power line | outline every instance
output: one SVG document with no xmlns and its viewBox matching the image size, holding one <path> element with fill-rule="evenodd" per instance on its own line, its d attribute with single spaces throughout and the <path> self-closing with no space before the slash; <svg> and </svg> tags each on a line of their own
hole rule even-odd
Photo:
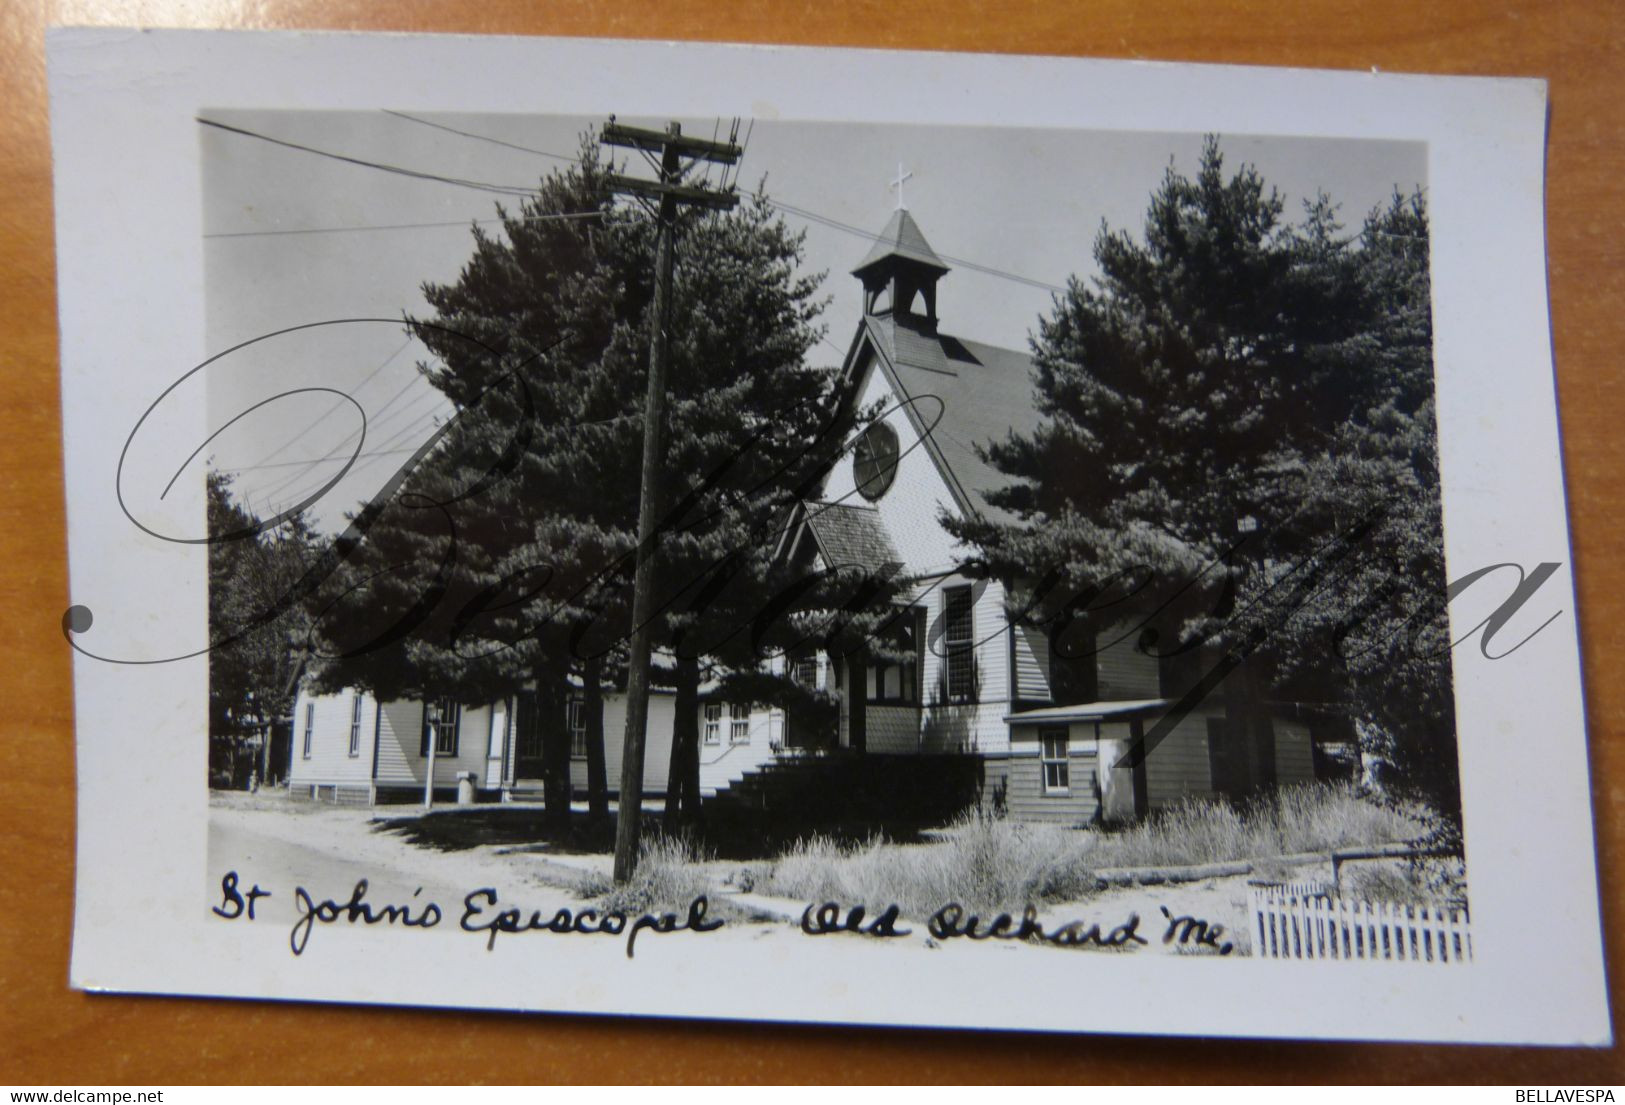
<svg viewBox="0 0 1625 1105">
<path fill-rule="evenodd" d="M 705 160 L 704 173 L 702 180 L 704 186 L 709 186 L 712 167 L 714 163 L 709 160 Z M 711 141 L 715 145 L 720 128 L 720 115 L 714 119 L 713 133 Z M 725 187 L 725 181 L 727 166 L 722 167 L 723 181 L 719 187 Z"/>
<path fill-rule="evenodd" d="M 744 141 L 741 146 L 741 154 L 739 160 L 734 167 L 734 178 L 736 185 L 741 170 L 745 154 L 748 153 L 749 146 L 754 127 L 754 117 L 752 117 L 749 122 L 746 135 Z"/>
<path fill-rule="evenodd" d="M 390 109 L 383 109 L 385 113 L 409 121 L 465 137 L 476 139 L 512 149 L 568 163 L 575 164 L 579 159 L 509 142 L 489 136 L 463 130 Z"/>
<path fill-rule="evenodd" d="M 287 148 L 362 167 L 374 169 L 410 178 L 438 182 L 490 193 L 525 197 L 534 194 L 535 189 L 530 187 L 489 183 L 445 176 L 331 152 L 199 117 L 196 121 L 204 125 Z"/>
<path fill-rule="evenodd" d="M 441 413 L 438 407 L 421 413 L 394 433 L 376 449 L 367 451 L 369 455 L 386 452 L 418 430 L 423 423 Z M 304 471 L 297 471 L 261 493 L 268 499 L 272 499 L 286 491 L 291 486 L 298 483 L 303 475 Z M 308 463 L 315 464 L 342 457 L 346 445 L 363 432 L 360 427 L 343 437 L 326 456 Z M 413 404 L 420 402 L 423 397 L 437 393 L 429 392 L 414 400 Z"/>
<path fill-rule="evenodd" d="M 880 235 L 800 207 L 767 197 L 767 202 L 776 209 L 873 242 L 882 240 Z M 1065 287 L 945 254 L 938 254 L 941 259 L 963 268 L 1061 294 L 1067 292 Z"/>
<path fill-rule="evenodd" d="M 237 473 L 305 466 L 311 464 L 328 462 L 341 457 L 344 446 L 357 436 L 359 429 L 353 429 L 346 434 L 326 456 L 306 460 L 273 462 L 267 460 L 240 467 L 218 469 L 223 472 Z M 368 420 L 368 427 L 376 436 L 384 425 L 400 417 L 414 405 L 438 393 L 432 391 L 421 394 L 409 404 L 388 417 L 381 417 L 382 409 Z M 418 425 L 437 412 L 432 410 L 418 413 L 405 427 L 409 429 Z M 268 456 L 275 456 L 300 437 L 302 433 Z M 279 490 L 282 485 L 276 485 L 272 490 Z M 404 389 L 394 397 L 395 399 L 404 393 Z M 313 423 L 306 431 L 314 427 Z"/>
<path fill-rule="evenodd" d="M 305 426 L 303 430 L 263 457 L 256 463 L 238 471 L 244 471 L 267 466 L 268 462 L 308 434 L 316 427 L 343 407 L 345 402 L 341 400 L 335 402 L 326 412 Z M 353 391 L 358 391 L 368 383 L 399 356 L 411 344 L 412 338 L 410 334 L 405 341 L 361 381 Z"/>
<path fill-rule="evenodd" d="M 275 229 L 250 231 L 204 233 L 204 239 L 225 239 L 270 236 L 441 228 L 452 227 L 465 228 L 471 224 L 494 225 L 510 222 L 538 222 L 600 218 L 603 212 L 593 211 L 526 216 L 511 216 L 505 219 L 497 218 L 418 223 Z"/>
<path fill-rule="evenodd" d="M 534 195 L 534 189 L 462 180 L 335 154 L 200 118 L 198 122 L 280 145 L 358 165 L 430 180 L 504 194 L 527 196 Z M 767 202 L 776 209 L 812 222 L 873 242 L 880 240 L 880 235 L 793 204 L 768 198 Z M 962 268 L 1059 294 L 1067 292 L 1065 287 L 951 255 L 939 254 L 942 259 Z M 542 150 L 521 146 L 485 135 L 446 126 L 390 110 L 392 115 L 476 140 L 484 141 L 534 154 L 573 163 L 576 159 Z M 741 163 L 748 148 L 754 127 L 754 118 L 750 121 L 736 166 Z M 338 232 L 349 228 L 319 228 L 310 232 Z M 243 232 L 241 236 L 264 234 L 277 232 Z M 356 229 L 388 229 L 380 227 Z"/>
<path fill-rule="evenodd" d="M 303 461 L 270 463 L 263 462 L 234 468 L 218 468 L 221 473 L 238 475 L 249 472 L 271 469 L 292 468 L 299 469 L 287 477 L 260 491 L 260 496 L 269 502 L 299 480 L 309 466 L 341 458 L 345 444 L 356 437 L 361 432 L 359 428 L 348 433 L 325 457 Z M 375 412 L 372 422 L 380 426 L 399 416 L 424 398 L 436 394 L 433 390 L 420 395 L 410 404 L 387 419 L 381 419 L 382 414 L 410 389 L 418 378 L 414 376 Z M 267 456 L 266 460 L 278 454 L 313 429 L 316 423 L 314 422 Z M 438 411 L 430 410 L 416 417 L 404 428 L 409 431 Z M 374 456 L 384 452 L 384 450 L 370 450 L 357 456 Z M 393 445 L 403 435 L 395 434 L 384 446 Z M 384 364 L 388 364 L 401 350 L 397 350 Z M 334 409 L 339 409 L 343 404 L 336 404 Z M 245 490 L 245 503 L 248 494 Z M 332 414 L 331 408 L 327 413 Z"/>
<path fill-rule="evenodd" d="M 330 454 L 322 457 L 253 465 L 236 468 L 216 468 L 215 471 L 225 474 L 239 474 L 252 471 L 287 468 L 303 468 L 322 463 L 331 463 L 352 458 Z M 354 459 L 414 452 L 415 448 L 387 450 L 369 450 L 355 455 Z"/>
<path fill-rule="evenodd" d="M 407 392 L 413 384 L 419 381 L 421 377 L 413 376 L 388 400 L 373 412 L 372 417 L 374 421 L 380 420 L 385 412 Z M 430 384 L 430 390 L 421 393 L 392 417 L 395 417 L 420 401 L 424 398 L 438 393 Z"/>
</svg>

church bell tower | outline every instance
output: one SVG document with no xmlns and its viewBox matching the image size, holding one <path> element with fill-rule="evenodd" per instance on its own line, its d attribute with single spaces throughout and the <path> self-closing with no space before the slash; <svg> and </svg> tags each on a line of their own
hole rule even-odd
<svg viewBox="0 0 1625 1105">
<path fill-rule="evenodd" d="M 864 261 L 852 272 L 864 284 L 864 316 L 909 323 L 926 333 L 935 333 L 937 326 L 936 284 L 950 270 L 934 252 L 906 208 L 899 205 Z"/>
</svg>

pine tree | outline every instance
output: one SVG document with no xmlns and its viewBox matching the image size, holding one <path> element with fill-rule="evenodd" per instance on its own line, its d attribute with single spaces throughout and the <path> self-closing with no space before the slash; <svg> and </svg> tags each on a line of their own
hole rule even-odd
<svg viewBox="0 0 1625 1105">
<path fill-rule="evenodd" d="M 1345 235 L 1327 196 L 1315 197 L 1296 224 L 1285 219 L 1283 201 L 1250 166 L 1227 175 L 1217 139 L 1209 139 L 1193 179 L 1170 167 L 1149 206 L 1142 239 L 1103 228 L 1094 248 L 1100 276 L 1090 285 L 1074 278 L 1033 339 L 1036 398 L 1045 420 L 1035 433 L 989 444 L 984 455 L 1015 481 L 989 499 L 1019 516 L 1018 524 L 949 521 L 992 571 L 1033 586 L 1031 618 L 1063 633 L 1074 620 L 1085 635 L 1136 626 L 1142 647 L 1165 656 L 1230 649 L 1243 663 L 1249 728 L 1262 726 L 1268 689 L 1286 679 L 1319 678 L 1319 689 L 1390 726 L 1403 719 L 1412 782 L 1453 778 L 1454 752 L 1416 730 L 1438 734 L 1439 702 L 1448 700 L 1449 660 L 1402 664 L 1373 650 L 1364 664 L 1345 664 L 1335 628 L 1393 596 L 1395 559 L 1409 578 L 1393 619 L 1416 613 L 1420 597 L 1443 592 L 1426 263 L 1426 214 L 1419 196 L 1373 215 L 1358 238 Z M 1428 788 L 1442 807 L 1451 803 L 1447 785 Z"/>
<path fill-rule="evenodd" d="M 1376 365 L 1379 384 L 1335 429 L 1319 452 L 1308 457 L 1292 492 L 1306 526 L 1325 533 L 1362 528 L 1361 552 L 1297 610 L 1288 630 L 1297 647 L 1287 655 L 1290 676 L 1329 651 L 1346 675 L 1348 696 L 1366 751 L 1390 768 L 1390 781 L 1419 790 L 1452 825 L 1459 814 L 1459 782 L 1449 646 L 1437 435 L 1434 400 L 1427 212 L 1420 193 L 1395 197 L 1365 219 L 1357 252 L 1360 279 L 1377 319 L 1366 354 Z"/>
<path fill-rule="evenodd" d="M 541 713 L 547 803 L 555 832 L 566 825 L 569 795 L 568 733 L 563 710 L 572 669 L 587 683 L 588 733 L 602 732 L 599 678 L 617 673 L 628 625 L 655 229 L 637 209 L 611 206 L 596 148 L 588 135 L 579 164 L 549 176 L 493 236 L 475 228 L 475 251 L 457 281 L 423 289 L 435 316 L 407 322 L 436 358 L 421 370 L 459 409 L 444 438 L 388 505 L 335 592 L 342 593 L 324 624 L 357 654 L 324 665 L 321 678 L 329 686 L 358 681 L 398 691 L 453 693 L 469 703 L 534 687 Z M 698 659 L 724 617 L 718 594 L 742 589 L 728 567 L 771 545 L 770 524 L 801 494 L 843 439 L 830 431 L 832 374 L 807 368 L 806 355 L 819 336 L 818 277 L 799 274 L 800 243 L 759 195 L 728 215 L 685 216 L 679 229 L 670 348 L 671 379 L 656 606 L 664 677 L 680 695 L 672 789 L 679 807 L 697 805 Z M 403 617 L 412 623 L 396 638 L 366 652 L 356 651 Z M 597 806 L 602 760 L 590 755 Z"/>
<path fill-rule="evenodd" d="M 306 519 L 300 514 L 267 531 L 231 493 L 229 477 L 212 471 L 207 481 L 207 514 L 211 543 L 209 547 L 210 687 L 211 762 L 218 771 L 234 780 L 241 776 L 240 754 L 251 736 L 269 742 L 271 726 L 291 714 L 296 683 L 303 665 L 309 615 L 293 598 L 298 581 L 313 563 L 318 542 Z M 260 764 L 261 773 L 269 770 L 270 764 Z"/>
</svg>

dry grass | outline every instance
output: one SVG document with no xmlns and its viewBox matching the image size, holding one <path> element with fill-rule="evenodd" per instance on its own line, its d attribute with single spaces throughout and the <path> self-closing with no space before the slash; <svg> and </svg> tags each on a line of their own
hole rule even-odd
<svg viewBox="0 0 1625 1105">
<path fill-rule="evenodd" d="M 895 902 L 908 916 L 924 916 L 953 901 L 974 910 L 1019 909 L 1027 902 L 1072 899 L 1087 893 L 1096 882 L 1076 843 L 1079 833 L 1058 826 L 1027 824 L 984 817 L 968 817 L 955 824 L 950 841 L 941 844 L 893 845 L 876 838 L 864 845 L 845 846 L 822 837 L 798 843 L 758 878 L 756 887 L 766 893 L 811 902 L 834 901 L 848 906 L 862 904 L 877 910 Z"/>
<path fill-rule="evenodd" d="M 1222 802 L 1187 800 L 1131 828 L 1105 836 L 1095 854 L 1100 866 L 1132 867 L 1189 865 L 1327 851 L 1333 848 L 1413 840 L 1425 833 L 1424 810 L 1381 806 L 1346 785 L 1309 784 L 1284 788 L 1239 807 Z"/>
<path fill-rule="evenodd" d="M 1466 900 L 1465 873 L 1459 860 L 1449 858 L 1380 861 L 1355 863 L 1344 867 L 1344 893 L 1351 897 L 1372 901 L 1405 904 L 1431 904 Z"/>
<path fill-rule="evenodd" d="M 584 897 L 596 898 L 601 909 L 629 914 L 673 912 L 683 916 L 695 898 L 712 892 L 704 866 L 712 859 L 689 838 L 654 834 L 643 838 L 640 845 L 640 857 L 633 879 L 618 887 L 606 876 L 589 877 L 578 889 Z"/>
<path fill-rule="evenodd" d="M 1026 905 L 1072 901 L 1091 895 L 1096 889 L 1095 871 L 1105 867 L 1163 867 L 1251 859 L 1413 839 L 1425 831 L 1421 811 L 1380 807 L 1346 786 L 1313 785 L 1288 788 L 1240 807 L 1214 801 L 1188 801 L 1124 831 L 1079 830 L 972 815 L 954 824 L 941 844 L 893 845 L 878 839 L 854 847 L 821 838 L 800 842 L 765 870 L 751 871 L 754 887 L 762 892 L 805 901 L 832 901 L 877 909 L 896 902 L 907 915 L 919 918 L 955 901 L 973 910 L 1019 910 Z"/>
</svg>

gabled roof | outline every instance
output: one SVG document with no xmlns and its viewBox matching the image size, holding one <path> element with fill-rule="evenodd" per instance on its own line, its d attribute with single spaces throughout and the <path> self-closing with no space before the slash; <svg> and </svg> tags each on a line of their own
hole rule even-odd
<svg viewBox="0 0 1625 1105">
<path fill-rule="evenodd" d="M 805 521 L 828 567 L 859 566 L 876 571 L 895 570 L 903 565 L 876 508 L 843 503 L 806 502 Z"/>
<path fill-rule="evenodd" d="M 1015 522 L 1015 515 L 987 504 L 985 493 L 1011 485 L 1012 479 L 977 456 L 976 447 L 1004 440 L 1011 431 L 1026 437 L 1036 431 L 1043 421 L 1036 404 L 1030 358 L 1025 353 L 946 335 L 913 320 L 870 316 L 863 322 L 881 356 L 881 363 L 901 397 L 914 400 L 906 408 L 917 429 L 927 440 L 927 449 L 962 506 L 991 521 Z"/>
<path fill-rule="evenodd" d="M 935 270 L 940 274 L 948 272 L 950 268 L 937 257 L 908 211 L 900 209 L 895 211 L 865 259 L 852 271 L 855 276 L 888 258 L 896 257 L 922 264 Z"/>
</svg>

